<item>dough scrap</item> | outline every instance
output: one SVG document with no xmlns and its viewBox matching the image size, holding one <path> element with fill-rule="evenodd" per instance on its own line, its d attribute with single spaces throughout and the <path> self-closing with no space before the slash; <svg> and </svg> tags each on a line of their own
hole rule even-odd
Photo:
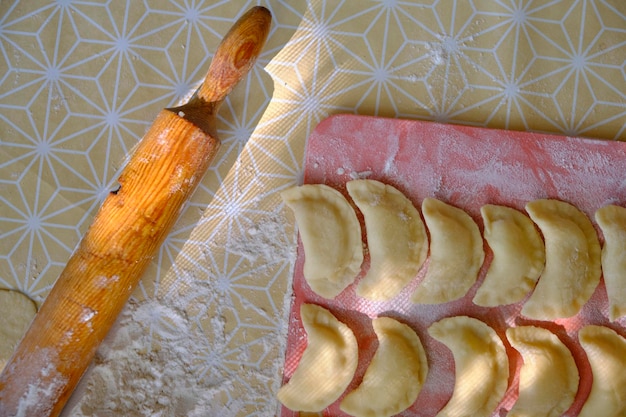
<svg viewBox="0 0 626 417">
<path fill-rule="evenodd" d="M 433 198 L 424 198 L 422 205 L 422 210 L 427 227 L 430 232 L 430 262 L 424 278 L 420 283 L 411 297 L 411 301 L 415 303 L 434 304 L 449 302 L 463 297 L 477 280 L 478 274 L 484 260 L 483 240 L 477 225 L 471 217 L 463 210 Z"/>
<path fill-rule="evenodd" d="M 455 364 L 455 384 L 452 396 L 443 409 L 438 412 L 437 417 L 458 417 L 462 416 L 483 417 L 490 417 L 503 397 L 507 389 L 509 373 L 509 364 L 507 355 L 502 341 L 493 329 L 483 322 L 477 319 L 465 316 L 456 316 L 442 319 L 429 327 L 428 332 L 433 338 L 446 345 L 452 352 Z"/>
<path fill-rule="evenodd" d="M 418 336 L 410 327 L 391 318 L 385 317 L 379 317 L 372 321 L 373 326 L 379 342 L 379 346 L 366 371 L 360 385 L 343 399 L 340 406 L 341 410 L 355 417 L 387 417 L 395 415 L 405 410 L 415 402 L 427 376 L 428 368 L 426 353 Z"/>
<path fill-rule="evenodd" d="M 301 319 L 308 338 L 308 343 L 295 371 L 288 382 L 279 389 L 277 396 L 278 400 L 288 408 L 294 411 L 317 412 L 321 411 L 338 399 L 352 380 L 358 363 L 358 347 L 356 339 L 351 329 L 346 325 L 338 320 L 331 312 L 320 306 L 312 304 L 301 304 Z"/>
<path fill-rule="evenodd" d="M 507 328 L 506 334 L 509 341 L 514 348 L 519 351 L 523 358 L 523 364 L 520 371 L 519 390 L 519 398 L 506 417 L 558 417 L 568 410 L 573 403 L 578 389 L 579 379 L 578 368 L 570 351 L 555 334 L 546 329 L 533 326 L 520 326 L 513 328 Z"/>
<path fill-rule="evenodd" d="M 13 354 L 16 347 L 26 332 L 37 311 L 36 305 L 30 298 L 18 291 L 4 289 L 0 289 L 0 317 L 2 317 L 2 322 L 0 326 L 0 371 L 2 370 Z"/>
<path fill-rule="evenodd" d="M 303 274 L 308 284 L 314 292 L 328 299 L 334 298 L 353 282 L 360 270 L 363 259 L 363 246 L 361 238 L 361 228 L 354 209 L 342 194 L 336 190 L 323 184 L 308 184 L 287 189 L 280 194 L 284 201 L 293 211 L 303 244 L 305 257 Z"/>
<path fill-rule="evenodd" d="M 526 209 L 532 219 L 542 231 L 544 237 L 546 250 L 546 261 L 544 270 L 532 294 L 523 306 L 522 314 L 530 318 L 540 320 L 550 320 L 575 316 L 592 295 L 599 282 L 601 273 L 601 251 L 597 233 L 588 217 L 576 207 L 563 201 L 548 199 L 531 201 L 526 205 Z"/>
<path fill-rule="evenodd" d="M 588 357 L 591 367 L 593 379 L 591 391 L 578 417 L 620 417 L 626 415 L 626 364 L 626 339 L 619 335 L 613 330 L 603 326 L 588 325 L 579 330 L 579 340 Z"/>
<path fill-rule="evenodd" d="M 601 255 L 602 270 L 608 298 L 609 308 L 609 317 L 612 322 L 626 314 L 626 256 L 624 256 L 624 249 L 626 246 L 626 208 L 614 205 L 608 205 L 596 211 L 595 218 L 602 231 L 605 240 Z"/>
<path fill-rule="evenodd" d="M 346 184 L 348 192 L 355 203 L 363 214 L 371 263 L 369 270 L 359 283 L 356 290 L 357 295 L 371 300 L 386 301 L 398 295 L 401 291 L 416 275 L 427 257 L 428 249 L 428 239 L 424 225 L 418 211 L 409 199 L 401 192 L 392 186 L 375 180 L 363 179 L 350 181 Z"/>
<path fill-rule="evenodd" d="M 490 307 L 516 303 L 523 300 L 534 287 L 543 269 L 545 261 L 545 248 L 541 236 L 535 227 L 531 219 L 519 211 L 509 207 L 489 204 L 481 207 L 481 213 L 484 223 L 484 237 L 492 250 L 494 255 L 483 282 L 477 291 L 473 301 L 476 305 Z"/>
</svg>

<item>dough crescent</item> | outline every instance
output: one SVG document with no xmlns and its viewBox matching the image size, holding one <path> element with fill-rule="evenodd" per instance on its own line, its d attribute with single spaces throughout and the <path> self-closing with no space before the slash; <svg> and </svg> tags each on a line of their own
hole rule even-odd
<svg viewBox="0 0 626 417">
<path fill-rule="evenodd" d="M 532 294 L 523 306 L 522 314 L 530 318 L 540 320 L 550 320 L 575 316 L 592 295 L 599 282 L 601 274 L 601 250 L 596 230 L 586 215 L 573 205 L 562 201 L 546 199 L 532 201 L 525 206 L 532 220 L 540 227 L 544 237 L 546 249 L 546 261 L 544 270 Z"/>
<path fill-rule="evenodd" d="M 367 369 L 360 385 L 343 399 L 340 406 L 341 410 L 355 417 L 387 417 L 395 415 L 405 410 L 415 402 L 427 376 L 428 368 L 425 350 L 418 336 L 410 327 L 391 318 L 381 317 L 373 320 L 373 326 L 379 342 L 379 346 Z"/>
<path fill-rule="evenodd" d="M 625 315 L 626 315 L 626 257 L 623 250 L 626 246 L 626 208 L 614 205 L 608 205 L 597 210 L 595 214 L 595 218 L 602 231 L 605 240 L 601 256 L 602 269 L 608 297 L 609 307 L 609 318 L 613 321 Z"/>
<path fill-rule="evenodd" d="M 293 210 L 304 248 L 305 260 L 303 274 L 308 284 L 314 292 L 328 299 L 334 298 L 353 282 L 359 272 L 363 259 L 363 246 L 361 238 L 361 228 L 354 209 L 340 192 L 324 184 L 308 184 L 287 189 L 281 193 L 284 202 Z"/>
<path fill-rule="evenodd" d="M 523 364 L 520 371 L 519 388 L 519 396 L 514 406 L 506 417 L 558 417 L 568 410 L 573 403 L 578 389 L 579 379 L 578 368 L 570 351 L 555 334 L 546 329 L 533 326 L 520 326 L 513 328 L 508 328 L 506 334 L 509 341 L 514 348 L 519 351 L 523 358 Z"/>
<path fill-rule="evenodd" d="M 425 276 L 410 298 L 414 303 L 433 304 L 449 302 L 463 297 L 477 280 L 478 274 L 484 260 L 483 240 L 477 225 L 471 217 L 463 210 L 433 198 L 424 198 L 422 205 L 422 210 L 427 227 L 430 233 L 430 259 Z"/>
<path fill-rule="evenodd" d="M 418 211 L 407 197 L 394 187 L 374 180 L 364 179 L 350 181 L 346 184 L 348 192 L 357 206 L 363 214 L 371 263 L 369 270 L 359 283 L 356 290 L 357 295 L 371 300 L 386 301 L 396 296 L 416 275 L 427 257 L 428 247 L 428 240 L 425 228 Z"/>
<path fill-rule="evenodd" d="M 579 330 L 579 340 L 586 353 L 591 366 L 593 379 L 591 391 L 578 417 L 622 417 L 626 415 L 626 364 L 626 339 L 619 335 L 613 330 L 603 326 L 588 325 Z"/>
<path fill-rule="evenodd" d="M 493 329 L 483 322 L 477 319 L 465 316 L 457 316 L 443 319 L 431 325 L 428 330 L 429 334 L 435 339 L 446 345 L 453 353 L 455 365 L 455 382 L 453 395 L 436 417 L 459 417 L 463 416 L 482 417 L 490 417 L 502 399 L 507 389 L 509 373 L 509 364 L 507 355 L 502 341 Z"/>
<path fill-rule="evenodd" d="M 351 381 L 355 373 L 358 361 L 358 347 L 356 339 L 350 328 L 338 320 L 334 315 L 324 308 L 313 304 L 301 304 L 301 319 L 308 338 L 308 343 L 296 369 L 288 382 L 279 389 L 277 396 L 278 400 L 288 408 L 295 411 L 318 412 L 323 410 L 339 398 Z"/>
<path fill-rule="evenodd" d="M 545 261 L 545 250 L 542 238 L 530 218 L 515 209 L 498 205 L 486 205 L 480 208 L 484 224 L 484 237 L 492 250 L 494 255 L 483 282 L 477 291 L 473 301 L 476 305 L 488 307 L 511 304 L 522 301 L 534 287 L 543 269 Z"/>
</svg>

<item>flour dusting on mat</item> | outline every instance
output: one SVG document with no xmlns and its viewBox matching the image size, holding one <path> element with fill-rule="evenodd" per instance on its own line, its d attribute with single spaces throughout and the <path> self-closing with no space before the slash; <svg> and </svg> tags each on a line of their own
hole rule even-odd
<svg viewBox="0 0 626 417">
<path fill-rule="evenodd" d="M 260 219 L 256 222 L 247 225 L 245 229 L 241 235 L 233 237 L 227 241 L 226 248 L 228 252 L 239 255 L 251 262 L 255 262 L 260 258 L 267 261 L 281 261 L 291 259 L 295 259 L 295 249 L 287 237 L 285 229 L 285 219 L 277 214 L 270 214 L 270 215 Z"/>
<path fill-rule="evenodd" d="M 94 361 L 81 381 L 63 414 L 64 417 L 105 417 L 122 416 L 135 417 L 154 416 L 163 417 L 186 416 L 193 417 L 249 415 L 252 410 L 260 415 L 274 415 L 277 405 L 271 393 L 278 389 L 287 331 L 286 317 L 289 310 L 289 296 L 275 318 L 271 313 L 261 311 L 268 320 L 275 320 L 276 328 L 266 328 L 264 336 L 248 343 L 234 342 L 238 327 L 232 328 L 233 322 L 234 301 L 221 290 L 219 276 L 209 274 L 208 279 L 201 279 L 191 270 L 178 271 L 170 288 L 159 297 L 143 300 L 131 299 L 95 355 Z M 262 262 L 264 266 L 279 263 L 294 264 L 296 248 L 286 230 L 286 219 L 278 213 L 269 213 L 261 218 L 244 224 L 239 235 L 229 236 L 221 247 L 251 263 Z M 261 368 L 255 362 L 259 351 L 276 356 L 275 360 Z M 248 309 L 260 310 L 253 301 L 242 298 L 235 300 Z M 231 392 L 243 390 L 247 393 L 245 397 L 232 397 Z M 209 242 L 204 249 L 211 252 L 217 242 Z"/>
<path fill-rule="evenodd" d="M 262 387 L 250 387 L 245 398 L 229 398 L 237 381 L 231 374 L 208 375 L 207 364 L 197 359 L 210 360 L 211 352 L 218 356 L 216 345 L 212 346 L 201 330 L 173 303 L 153 299 L 145 301 L 131 300 L 98 351 L 91 366 L 76 390 L 62 416 L 67 417 L 85 417 L 89 416 L 110 417 L 116 416 L 135 417 L 166 417 L 183 416 L 194 417 L 247 415 L 251 399 L 266 398 L 266 402 L 258 401 L 254 409 L 263 413 L 273 413 L 275 405 L 268 389 L 279 382 L 281 356 L 275 360 L 273 366 L 261 370 L 252 368 L 247 372 L 251 377 L 264 383 Z M 225 335 L 224 323 L 221 317 L 212 317 L 210 333 Z M 286 339 L 286 327 L 280 329 L 266 342 L 278 344 Z M 158 340 L 146 323 L 155 322 L 156 316 L 165 321 L 158 329 Z"/>
<path fill-rule="evenodd" d="M 122 415 L 132 417 L 147 416 L 196 415 L 201 405 L 201 398 L 207 398 L 207 387 L 203 386 L 194 375 L 194 365 L 192 361 L 201 344 L 201 339 L 195 334 L 190 324 L 181 313 L 154 300 L 142 302 L 131 301 L 123 312 L 97 353 L 94 360 L 74 398 L 80 398 L 76 404 L 70 404 L 71 416 L 113 416 Z M 152 346 L 150 332 L 143 323 L 146 315 L 153 314 L 156 309 L 163 313 L 165 308 L 167 316 L 172 319 L 171 331 L 159 341 L 157 346 Z"/>
<path fill-rule="evenodd" d="M 225 407 L 221 398 L 229 389 L 229 381 L 216 382 L 202 377 L 196 358 L 209 348 L 206 339 L 181 310 L 164 302 L 153 299 L 139 302 L 131 300 L 98 351 L 90 368 L 77 390 L 64 415 L 73 417 L 92 416 L 125 416 L 132 417 L 155 416 L 184 416 L 197 417 L 223 414 L 234 415 L 233 409 L 240 408 L 236 401 Z M 148 324 L 158 319 L 163 322 L 158 331 L 158 341 Z"/>
</svg>

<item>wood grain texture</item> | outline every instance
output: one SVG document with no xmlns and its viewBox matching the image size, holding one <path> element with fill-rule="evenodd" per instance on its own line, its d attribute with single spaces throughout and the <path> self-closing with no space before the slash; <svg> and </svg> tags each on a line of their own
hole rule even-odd
<svg viewBox="0 0 626 417">
<path fill-rule="evenodd" d="M 175 222 L 182 206 L 194 189 L 219 146 L 219 140 L 209 136 L 193 124 L 174 113 L 163 110 L 147 133 L 119 179 L 120 189 L 115 193 L 110 193 L 34 320 L 12 361 L 8 365 L 0 381 L 1 397 L 0 414 L 4 415 L 5 408 L 16 409 L 24 397 L 24 389 L 29 386 L 41 387 L 37 397 L 37 407 L 31 415 L 54 415 L 61 410 L 75 386 L 151 260 L 153 255 Z M 45 394 L 45 387 L 60 386 L 62 381 L 66 388 L 56 396 Z"/>
<path fill-rule="evenodd" d="M 220 46 L 205 80 L 211 87 L 179 108 L 162 110 L 134 152 L 119 178 L 120 189 L 108 195 L 90 227 L 64 269 L 13 356 L 0 376 L 0 417 L 19 416 L 55 416 L 59 415 L 100 344 L 117 318 L 158 248 L 176 221 L 184 204 L 194 191 L 216 153 L 220 143 L 215 134 L 215 119 L 220 103 L 251 67 L 262 48 L 269 31 L 269 11 L 256 6 L 236 23 Z"/>
<path fill-rule="evenodd" d="M 197 92 L 198 97 L 207 102 L 221 102 L 242 77 L 250 70 L 263 47 L 264 41 L 269 34 L 271 19 L 271 14 L 266 8 L 258 6 L 252 8 L 240 18 L 238 22 L 225 36 L 215 54 L 205 80 Z"/>
</svg>

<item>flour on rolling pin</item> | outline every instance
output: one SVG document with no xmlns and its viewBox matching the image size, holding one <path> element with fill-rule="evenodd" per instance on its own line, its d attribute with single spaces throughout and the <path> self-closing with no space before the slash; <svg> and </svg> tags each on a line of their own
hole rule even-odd
<svg viewBox="0 0 626 417">
<path fill-rule="evenodd" d="M 350 200 L 345 183 L 358 178 L 367 178 L 391 185 L 403 192 L 418 208 L 427 196 L 436 198 L 460 208 L 469 214 L 482 231 L 483 225 L 480 209 L 484 204 L 499 204 L 525 212 L 525 204 L 533 200 L 549 198 L 570 202 L 592 219 L 596 210 L 608 204 L 626 205 L 626 143 L 448 125 L 437 123 L 347 115 L 338 115 L 323 121 L 310 136 L 307 143 L 304 178 L 304 184 L 326 184 L 341 192 Z M 476 283 L 464 297 L 456 301 L 435 305 L 411 303 L 410 297 L 428 266 L 428 261 L 412 282 L 396 297 L 388 301 L 370 301 L 357 295 L 356 290 L 368 266 L 367 250 L 362 270 L 353 283 L 334 299 L 326 299 L 314 293 L 307 284 L 303 274 L 305 252 L 300 244 L 294 272 L 294 292 L 284 374 L 286 382 L 293 373 L 306 346 L 307 337 L 297 313 L 304 302 L 324 306 L 350 327 L 359 341 L 359 364 L 353 382 L 339 399 L 323 411 L 322 415 L 346 416 L 339 407 L 343 397 L 357 386 L 376 350 L 377 344 L 371 321 L 378 316 L 391 316 L 409 325 L 421 338 L 428 356 L 429 374 L 417 401 L 402 416 L 436 415 L 450 398 L 454 382 L 454 362 L 449 350 L 429 335 L 428 327 L 445 317 L 466 315 L 479 319 L 492 327 L 504 341 L 506 328 L 524 325 L 536 325 L 548 328 L 567 344 L 580 368 L 580 383 L 574 403 L 565 415 L 571 417 L 577 415 L 589 393 L 591 377 L 585 354 L 578 340 L 578 332 L 585 324 L 602 324 L 626 334 L 626 318 L 609 321 L 606 288 L 601 282 L 585 306 L 574 317 L 549 321 L 530 320 L 520 314 L 522 302 L 495 308 L 480 307 L 472 303 L 473 296 L 484 277 L 492 256 L 489 251 Z M 521 361 L 518 354 L 505 341 L 508 354 L 516 359 L 511 366 L 511 379 L 503 399 L 493 415 L 509 410 L 515 402 Z M 281 416 L 294 417 L 298 414 L 283 407 Z M 594 224 L 601 241 L 603 236 Z"/>
</svg>

